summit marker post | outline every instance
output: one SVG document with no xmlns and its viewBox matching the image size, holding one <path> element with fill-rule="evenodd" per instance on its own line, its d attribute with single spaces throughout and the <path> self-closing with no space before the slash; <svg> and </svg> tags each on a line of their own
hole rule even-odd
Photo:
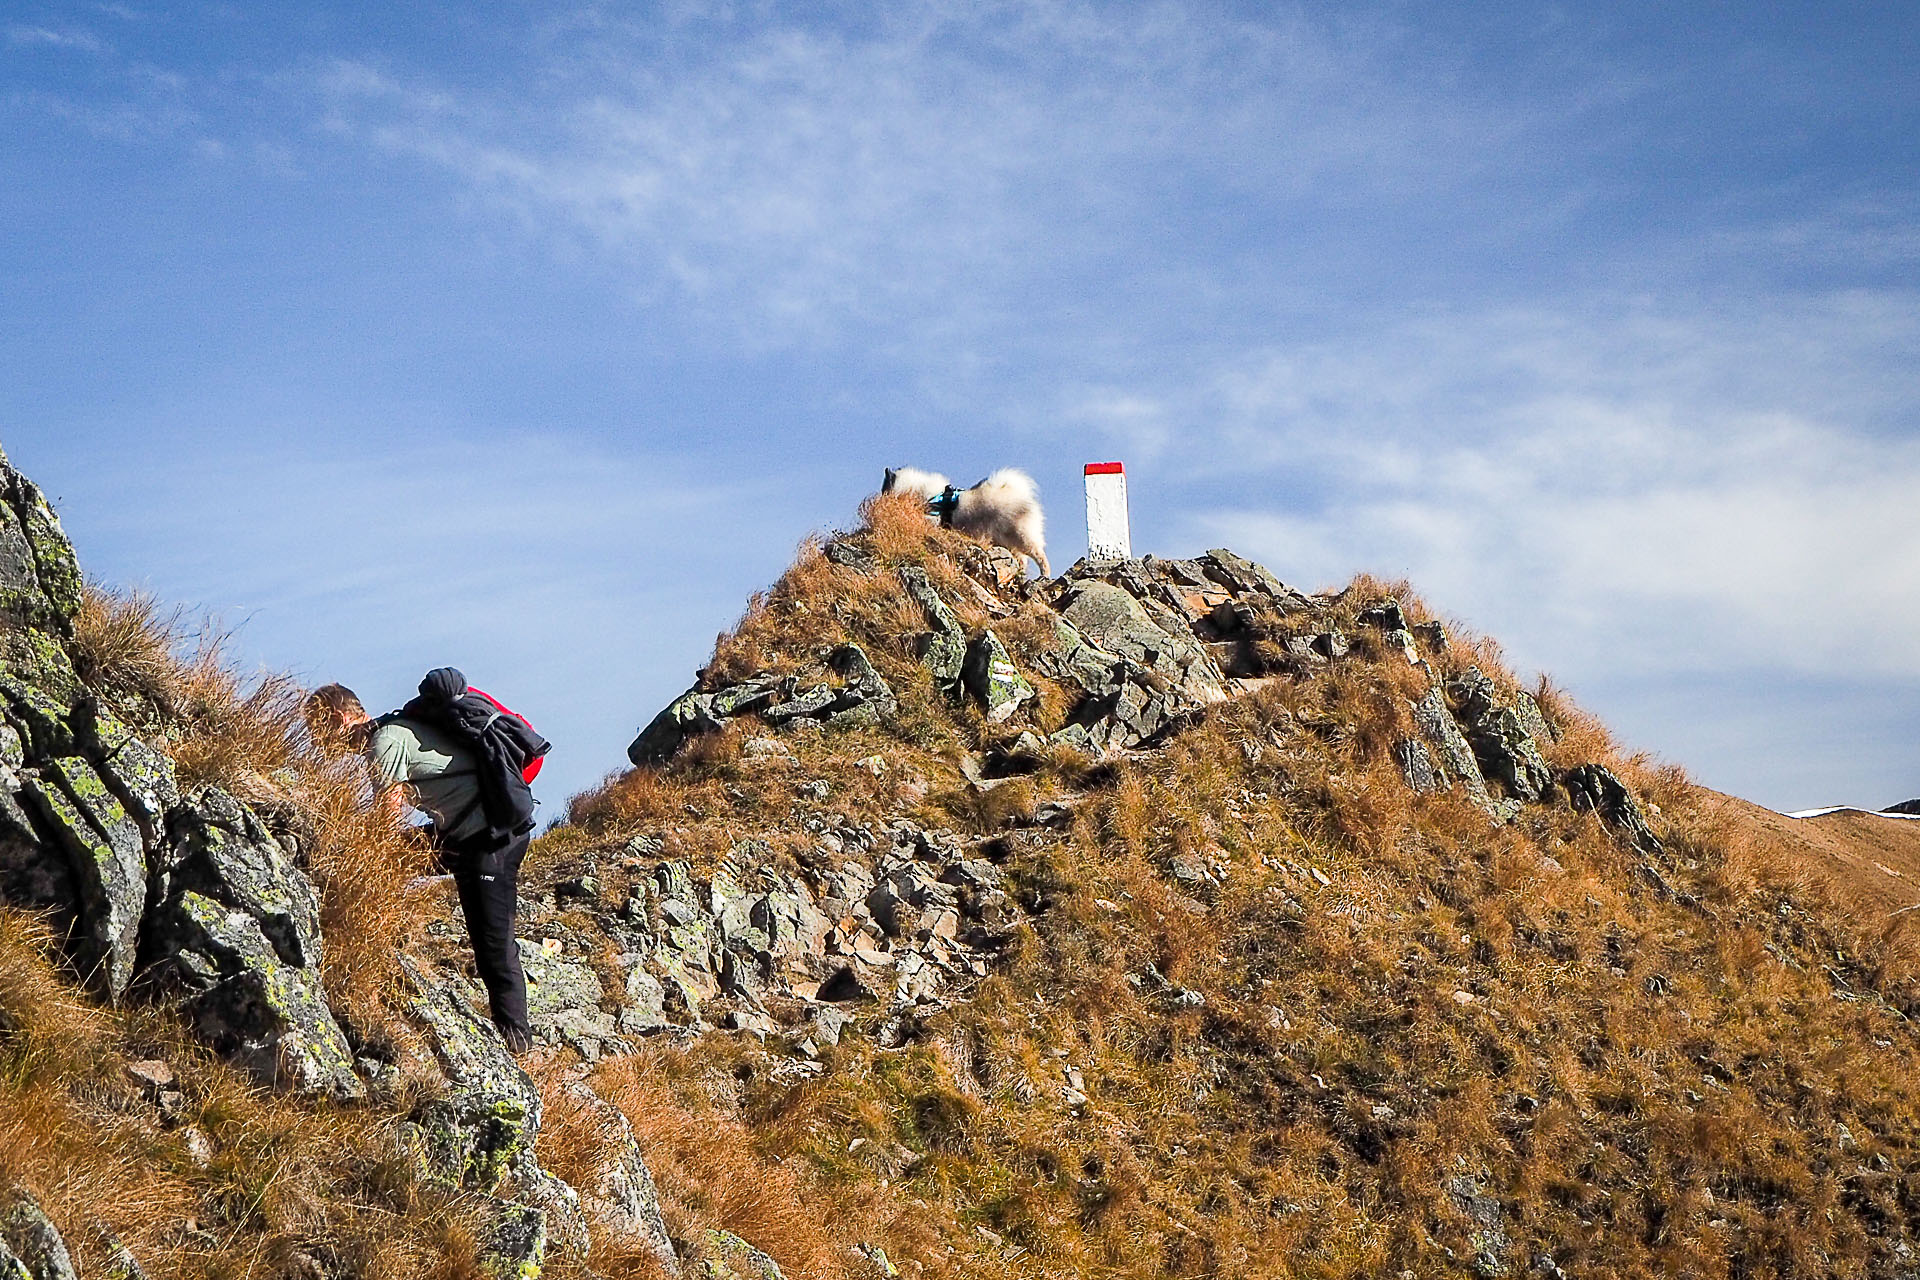
<svg viewBox="0 0 1920 1280">
<path fill-rule="evenodd" d="M 1122 462 L 1087 463 L 1085 473 L 1089 558 L 1094 560 L 1131 558 L 1125 469 Z"/>
</svg>

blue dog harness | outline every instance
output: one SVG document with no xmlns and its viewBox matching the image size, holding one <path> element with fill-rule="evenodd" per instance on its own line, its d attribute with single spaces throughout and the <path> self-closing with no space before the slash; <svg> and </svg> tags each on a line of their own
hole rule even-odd
<svg viewBox="0 0 1920 1280">
<path fill-rule="evenodd" d="M 942 528 L 951 528 L 953 518 L 959 504 L 960 494 L 953 485 L 948 485 L 941 494 L 928 500 L 928 510 L 930 514 L 938 517 Z"/>
</svg>

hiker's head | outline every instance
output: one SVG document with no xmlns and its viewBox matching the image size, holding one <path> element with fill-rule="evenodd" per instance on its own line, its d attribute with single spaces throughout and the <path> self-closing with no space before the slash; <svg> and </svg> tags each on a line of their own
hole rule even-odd
<svg viewBox="0 0 1920 1280">
<path fill-rule="evenodd" d="M 316 744 L 329 751 L 356 751 L 362 749 L 371 720 L 357 695 L 345 686 L 336 683 L 323 686 L 311 692 L 304 705 L 304 713 L 309 733 Z"/>
</svg>

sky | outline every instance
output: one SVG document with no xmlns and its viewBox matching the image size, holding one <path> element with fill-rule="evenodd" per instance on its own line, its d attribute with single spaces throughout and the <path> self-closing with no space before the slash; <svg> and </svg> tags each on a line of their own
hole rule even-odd
<svg viewBox="0 0 1920 1280">
<path fill-rule="evenodd" d="M 1227 545 L 1307 590 L 1341 585 L 1358 571 L 1407 580 L 1442 614 L 1498 639 L 1521 672 L 1546 672 L 1636 748 L 1684 765 L 1698 781 L 1782 809 L 1920 796 L 1920 7 L 1909 3 L 1736 4 L 1063 3 L 232 4 L 0 0 L 0 447 L 52 496 L 90 574 L 219 618 L 241 663 L 351 684 L 374 707 L 401 703 L 423 671 L 449 662 L 529 716 L 557 745 L 540 789 L 549 811 L 624 762 L 624 748 L 811 531 L 847 526 L 888 465 L 917 464 L 968 482 L 1002 465 L 1031 471 L 1047 501 L 1055 566 L 1084 551 L 1083 463 L 1127 462 L 1135 552 L 1176 556 Z"/>
</svg>

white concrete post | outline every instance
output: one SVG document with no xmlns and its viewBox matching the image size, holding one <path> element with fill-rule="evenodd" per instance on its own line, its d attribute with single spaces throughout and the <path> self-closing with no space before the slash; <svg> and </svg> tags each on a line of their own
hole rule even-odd
<svg viewBox="0 0 1920 1280">
<path fill-rule="evenodd" d="M 1088 557 L 1094 560 L 1131 558 L 1125 467 L 1121 462 L 1088 463 L 1085 468 L 1088 539 Z"/>
</svg>

